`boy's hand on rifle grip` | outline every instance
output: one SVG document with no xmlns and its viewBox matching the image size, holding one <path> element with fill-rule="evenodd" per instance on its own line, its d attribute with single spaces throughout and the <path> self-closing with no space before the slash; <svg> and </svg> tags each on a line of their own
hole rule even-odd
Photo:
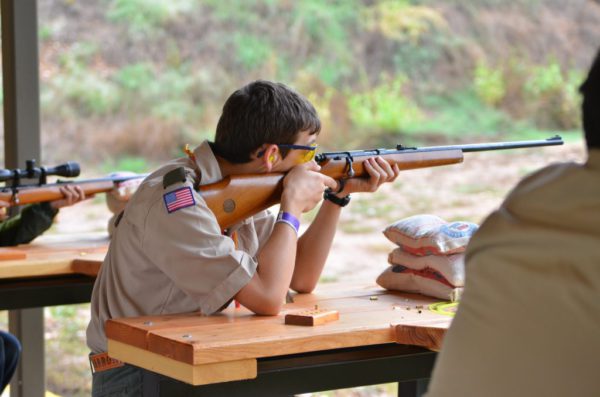
<svg viewBox="0 0 600 397">
<path fill-rule="evenodd" d="M 375 192 L 382 184 L 395 181 L 398 176 L 400 171 L 398 165 L 391 166 L 386 160 L 379 156 L 368 158 L 363 164 L 365 169 L 369 175 L 369 179 L 363 178 L 351 178 L 346 181 L 343 191 L 335 195 L 343 197 L 351 193 L 360 192 Z"/>
<path fill-rule="evenodd" d="M 51 207 L 55 209 L 59 209 L 63 207 L 72 205 L 85 199 L 93 197 L 93 195 L 87 197 L 81 187 L 76 185 L 66 185 L 60 187 L 60 190 L 64 197 L 64 198 L 50 202 Z"/>
<path fill-rule="evenodd" d="M 327 188 L 335 189 L 337 183 L 334 179 L 319 172 L 320 166 L 313 161 L 293 167 L 288 173 L 283 180 L 283 191 L 281 204 L 281 208 L 296 215 L 312 210 L 322 199 L 323 193 Z"/>
</svg>

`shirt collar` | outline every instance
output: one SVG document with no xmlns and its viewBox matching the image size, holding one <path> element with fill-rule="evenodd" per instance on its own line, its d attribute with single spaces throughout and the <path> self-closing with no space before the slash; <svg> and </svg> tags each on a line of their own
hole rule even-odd
<svg viewBox="0 0 600 397">
<path fill-rule="evenodd" d="M 222 173 L 217 160 L 208 141 L 204 141 L 199 146 L 194 149 L 195 162 L 200 171 L 202 176 L 199 184 L 203 185 L 217 182 L 223 179 Z"/>
</svg>

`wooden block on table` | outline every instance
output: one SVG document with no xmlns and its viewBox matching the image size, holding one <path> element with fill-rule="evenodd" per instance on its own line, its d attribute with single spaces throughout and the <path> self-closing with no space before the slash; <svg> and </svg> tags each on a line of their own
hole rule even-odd
<svg viewBox="0 0 600 397">
<path fill-rule="evenodd" d="M 339 319 L 339 312 L 336 310 L 314 309 L 310 310 L 305 310 L 294 313 L 285 315 L 285 324 L 291 325 L 314 326 L 323 324 L 328 322 L 335 321 Z"/>
</svg>

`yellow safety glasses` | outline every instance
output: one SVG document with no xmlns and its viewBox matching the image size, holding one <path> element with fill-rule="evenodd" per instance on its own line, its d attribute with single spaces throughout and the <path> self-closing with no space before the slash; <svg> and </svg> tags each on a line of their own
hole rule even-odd
<svg viewBox="0 0 600 397">
<path fill-rule="evenodd" d="M 305 163 L 313 160 L 316 154 L 316 150 L 319 144 L 314 143 L 308 146 L 304 145 L 286 144 L 276 144 L 280 149 L 303 150 L 307 152 L 304 155 L 300 157 L 300 163 Z M 257 154 L 259 158 L 264 154 L 264 150 Z"/>
</svg>

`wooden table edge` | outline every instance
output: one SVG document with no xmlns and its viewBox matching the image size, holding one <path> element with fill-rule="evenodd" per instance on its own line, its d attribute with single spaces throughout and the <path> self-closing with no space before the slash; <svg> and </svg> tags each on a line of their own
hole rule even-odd
<svg viewBox="0 0 600 397">
<path fill-rule="evenodd" d="M 433 351 L 440 351 L 445 333 L 446 333 L 448 327 L 438 326 L 440 327 L 430 326 L 408 325 L 398 324 L 394 326 L 395 332 L 395 341 L 399 344 L 419 346 L 427 348 Z"/>
</svg>

